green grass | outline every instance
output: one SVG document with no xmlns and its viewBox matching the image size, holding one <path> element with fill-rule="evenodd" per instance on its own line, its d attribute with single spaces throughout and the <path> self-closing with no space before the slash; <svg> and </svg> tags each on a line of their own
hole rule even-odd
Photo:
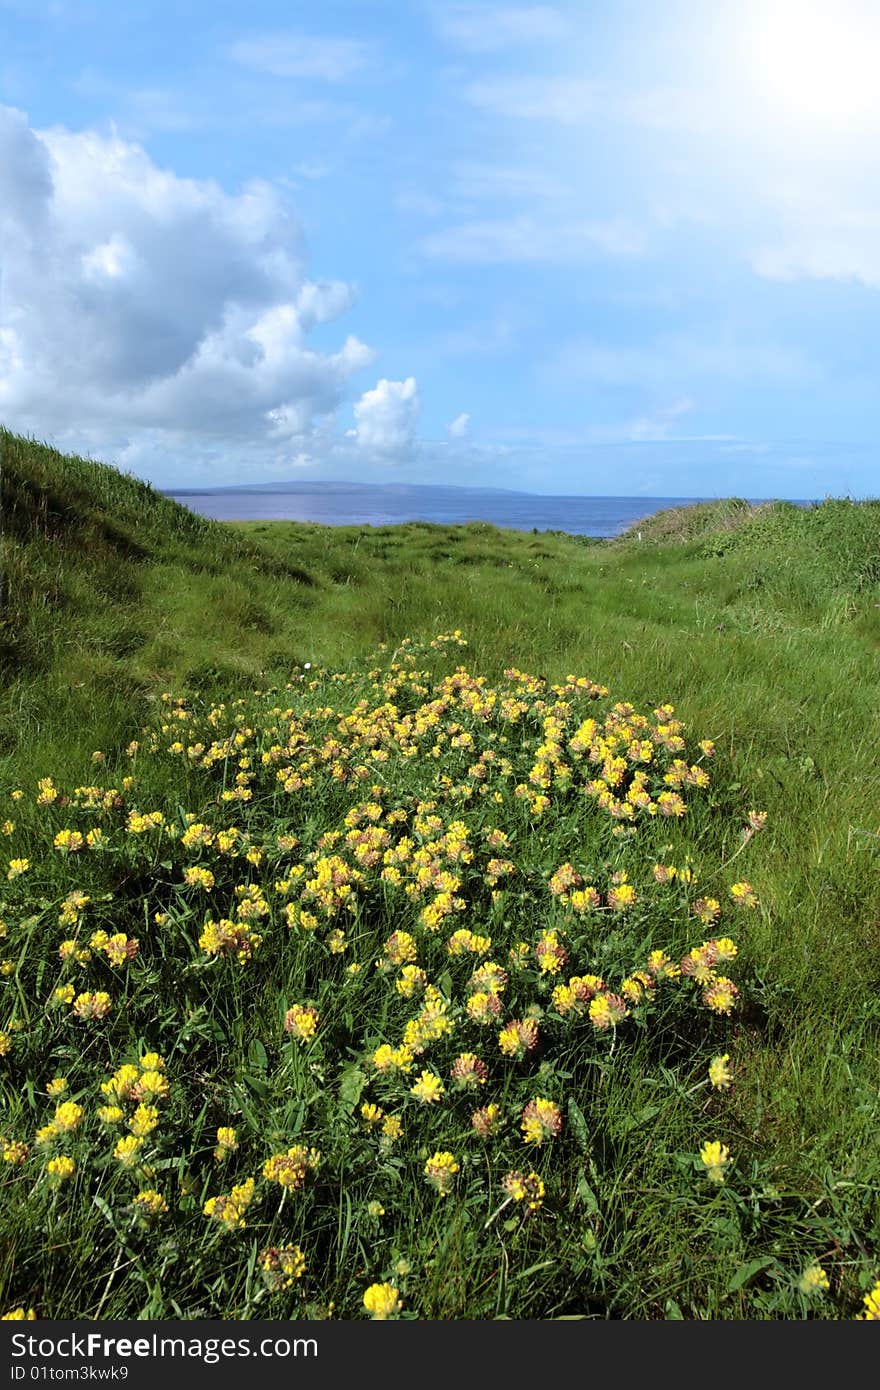
<svg viewBox="0 0 880 1390">
<path fill-rule="evenodd" d="M 131 476 L 0 433 L 3 565 L 0 818 L 16 822 L 3 859 L 30 858 L 31 870 L 2 884 L 6 955 L 2 1134 L 33 1146 L 25 1165 L 6 1164 L 0 1302 L 55 1317 L 325 1316 L 360 1317 L 366 1285 L 391 1280 L 411 1317 L 852 1318 L 880 1273 L 878 922 L 880 918 L 880 504 L 830 500 L 815 508 L 727 501 L 658 514 L 612 543 L 473 525 L 328 528 L 304 523 L 215 524 L 192 515 Z M 270 709 L 291 705 L 315 744 L 320 731 L 305 709 L 349 710 L 360 695 L 377 711 L 388 679 L 403 710 L 417 707 L 458 660 L 503 693 L 513 666 L 553 684 L 584 674 L 611 692 L 576 718 L 628 700 L 644 715 L 669 701 L 686 727 L 691 762 L 701 739 L 715 740 L 710 789 L 691 788 L 683 821 L 656 819 L 621 837 L 591 799 L 553 778 L 543 815 L 511 790 L 532 768 L 543 735 L 539 710 L 511 730 L 454 706 L 443 717 L 472 732 L 477 752 L 427 751 L 380 766 L 385 811 L 433 798 L 445 824 L 461 816 L 480 852 L 490 796 L 455 797 L 473 757 L 510 735 L 511 778 L 490 781 L 519 878 L 498 903 L 469 868 L 460 925 L 493 937 L 493 955 L 554 925 L 566 930 L 571 970 L 621 979 L 657 947 L 680 953 L 714 933 L 735 937 L 738 1009 L 718 1018 L 676 984 L 608 1035 L 553 1014 L 547 980 L 534 965 L 511 986 L 511 1008 L 544 1010 L 542 1059 L 507 1065 L 485 1045 L 507 1129 L 487 1147 L 474 1140 L 463 1100 L 424 1108 L 371 1073 L 371 1048 L 397 1039 L 418 1004 L 403 1005 L 374 963 L 395 926 L 417 936 L 420 961 L 457 1009 L 465 999 L 461 969 L 418 924 L 415 903 L 364 888 L 347 952 L 328 949 L 329 918 L 316 933 L 289 930 L 275 881 L 335 829 L 372 783 L 340 784 L 319 759 L 315 787 L 285 794 L 263 756 L 276 741 Z M 171 1210 L 150 1226 L 132 1214 L 133 1177 L 109 1157 L 114 1142 L 94 1117 L 100 1082 L 141 1049 L 161 1051 L 172 1081 L 145 1184 L 163 1192 Z M 604 909 L 588 931 L 548 895 L 547 879 L 565 859 L 603 879 L 624 867 L 639 890 L 638 908 L 619 917 Z M 246 965 L 206 955 L 198 940 L 207 913 L 234 917 L 236 884 L 259 881 L 270 909 L 260 947 Z M 242 746 L 255 765 L 254 803 L 222 801 L 238 769 L 225 758 L 206 768 L 171 752 L 168 693 L 186 700 L 185 745 L 251 729 Z M 68 1145 L 80 1172 L 56 1190 L 33 1134 L 54 1113 L 44 1085 L 61 1073 L 88 1114 Z M 264 861 L 187 856 L 179 841 L 187 818 L 241 828 Z M 279 1208 L 260 1166 L 295 1142 L 322 1149 L 321 1167 Z M 112 967 L 98 947 L 84 968 L 58 962 L 60 940 L 101 929 L 138 938 L 141 950 L 128 967 Z M 516 1135 L 521 1107 L 537 1093 L 559 1102 L 566 1125 L 558 1139 L 531 1152 Z M 292 1289 L 271 1295 L 254 1262 L 263 1248 L 299 1243 L 308 1269 Z M 203 1202 L 251 1176 L 258 1187 L 244 1230 L 226 1232 L 202 1213 Z M 68 978 L 80 990 L 108 989 L 114 1008 L 106 1020 L 80 1024 L 45 1001 Z M 534 1166 L 547 1184 L 543 1208 L 528 1220 L 502 1204 L 504 1171 Z M 399 1149 L 382 1150 L 357 1119 L 361 1102 L 390 1100 L 408 1120 Z M 284 1035 L 284 1010 L 309 998 L 319 1007 L 320 1031 L 307 1047 Z M 734 1163 L 723 1186 L 708 1183 L 695 1156 L 707 1138 L 727 1143 Z M 691 855 L 700 883 L 668 892 L 653 882 L 650 865 Z M 438 1197 L 421 1172 L 435 1148 L 461 1161 L 453 1194 Z M 105 848 L 65 855 L 52 847 L 58 829 L 104 826 Z M 79 929 L 57 927 L 59 903 L 76 887 L 92 897 Z M 120 789 L 122 806 L 88 810 L 72 790 L 91 784 Z M 722 1093 L 703 1085 L 709 1058 L 729 1052 L 735 1084 Z M 172 832 L 127 833 L 129 810 L 161 809 Z M 464 1032 L 419 1061 L 443 1074 L 474 1035 Z M 761 906 L 734 915 L 727 892 L 738 876 L 753 883 Z M 236 1127 L 241 1147 L 222 1165 L 211 1156 L 214 1128 Z M 805 1296 L 796 1281 L 814 1259 L 828 1272 L 828 1293 Z M 720 926 L 702 928 L 691 911 L 699 894 L 722 901 Z M 182 883 L 183 868 L 198 861 L 216 874 L 211 896 Z M 47 776 L 71 802 L 37 806 L 37 780 Z M 767 830 L 743 841 L 741 829 L 749 809 L 767 809 Z M 379 676 L 410 638 L 415 665 Z M 467 648 L 430 641 L 461 629 Z M 152 922 L 158 910 L 172 914 L 170 936 Z M 278 833 L 297 836 L 297 850 L 279 850 Z"/>
</svg>

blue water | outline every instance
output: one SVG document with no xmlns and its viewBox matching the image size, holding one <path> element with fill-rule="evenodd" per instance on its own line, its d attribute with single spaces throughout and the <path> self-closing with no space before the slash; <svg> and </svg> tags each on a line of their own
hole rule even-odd
<svg viewBox="0 0 880 1390">
<path fill-rule="evenodd" d="M 668 507 L 683 505 L 705 499 L 687 498 L 550 496 L 497 490 L 419 485 L 366 485 L 329 482 L 263 486 L 259 487 L 169 491 L 167 495 L 201 515 L 219 520 L 292 520 L 334 525 L 382 526 L 412 521 L 424 521 L 448 525 L 479 521 L 515 530 L 558 531 L 597 538 L 615 537 L 638 520 Z"/>
</svg>

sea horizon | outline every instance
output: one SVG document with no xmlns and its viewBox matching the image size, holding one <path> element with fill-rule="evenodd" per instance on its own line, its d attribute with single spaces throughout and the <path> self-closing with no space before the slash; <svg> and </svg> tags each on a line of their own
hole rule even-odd
<svg viewBox="0 0 880 1390">
<path fill-rule="evenodd" d="M 510 489 L 406 483 L 382 484 L 330 480 L 161 489 L 166 496 L 211 519 L 227 521 L 283 520 L 329 525 L 379 526 L 421 522 L 445 525 L 484 523 L 521 531 L 556 531 L 598 539 L 613 538 L 641 520 L 669 508 L 721 500 L 712 497 L 594 496 L 571 494 L 538 494 Z M 811 506 L 812 500 L 784 499 L 801 506 Z M 774 499 L 744 498 L 753 506 Z"/>
</svg>

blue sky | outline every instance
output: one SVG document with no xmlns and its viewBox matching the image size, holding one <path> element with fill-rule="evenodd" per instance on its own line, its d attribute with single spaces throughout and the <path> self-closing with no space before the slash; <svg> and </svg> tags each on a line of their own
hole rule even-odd
<svg viewBox="0 0 880 1390">
<path fill-rule="evenodd" d="M 163 486 L 318 478 L 475 484 L 584 495 L 807 497 L 880 495 L 880 88 L 880 8 L 874 0 L 684 0 L 514 4 L 430 0 L 215 3 L 0 0 L 0 420 L 12 428 L 122 466 Z"/>
</svg>

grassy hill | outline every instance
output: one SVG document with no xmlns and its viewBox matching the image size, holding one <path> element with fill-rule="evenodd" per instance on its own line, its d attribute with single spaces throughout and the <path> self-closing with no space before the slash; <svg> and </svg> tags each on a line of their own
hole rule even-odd
<svg viewBox="0 0 880 1390">
<path fill-rule="evenodd" d="M 212 524 L 116 470 L 0 432 L 3 606 L 0 618 L 0 819 L 8 815 L 5 862 L 30 861 L 4 883 L 5 969 L 4 1141 L 31 1148 L 22 1164 L 8 1160 L 0 1300 L 50 1316 L 325 1316 L 362 1316 L 365 1287 L 393 1284 L 409 1317 L 855 1317 L 880 1274 L 880 1089 L 877 924 L 880 919 L 880 504 L 830 500 L 813 509 L 732 500 L 657 514 L 613 542 L 473 526 L 325 527 L 301 523 Z M 512 978 L 505 1002 L 537 1017 L 543 1052 L 486 1055 L 508 1125 L 492 1149 L 475 1145 L 440 1037 L 405 1080 L 373 1076 L 371 1050 L 401 1037 L 403 1003 L 372 985 L 387 935 L 403 923 L 468 1052 L 478 1053 L 457 954 L 415 918 L 418 889 L 398 901 L 366 872 L 345 949 L 334 950 L 332 913 L 314 934 L 287 925 L 312 911 L 296 886 L 341 842 L 353 870 L 375 776 L 386 844 L 425 816 L 466 825 L 472 847 L 502 828 L 518 888 L 458 868 L 464 927 L 507 952 L 549 930 L 568 959 L 561 975 L 540 965 Z M 594 701 L 603 739 L 615 741 L 615 702 L 630 702 L 651 728 L 654 807 L 671 765 L 659 710 L 670 703 L 711 786 L 688 785 L 685 816 L 612 814 L 588 792 L 589 753 L 547 724 L 547 699 L 571 705 L 571 720 L 592 717 L 592 698 L 572 675 L 609 689 Z M 719 935 L 735 937 L 738 1004 L 728 1015 L 645 998 L 607 1033 L 552 995 L 574 969 L 619 979 L 660 947 L 679 954 Z M 94 1114 L 101 1079 L 154 1049 L 174 1083 L 149 1161 L 124 1172 Z M 266 903 L 261 945 L 239 962 L 199 944 L 207 920 L 239 921 L 243 887 Z M 321 1165 L 271 1208 L 260 1135 L 286 1153 L 295 1141 L 322 1150 Z M 539 1094 L 560 1107 L 559 1139 L 516 1148 L 519 1112 Z M 564 863 L 597 882 L 603 900 L 593 920 L 548 886 Z M 107 1019 L 72 1019 L 50 1001 L 67 983 L 113 1000 Z M 370 1137 L 361 1104 L 414 1116 L 397 1152 Z M 241 1231 L 202 1208 L 252 1178 L 261 1184 Z M 493 710 L 526 704 L 511 727 L 447 680 L 459 661 L 493 693 Z M 425 734 L 385 726 L 384 703 L 416 722 L 433 698 L 445 705 L 435 754 Z M 266 1252 L 296 1243 L 309 1267 L 303 1276 L 255 1275 Z M 285 705 L 303 766 L 278 787 L 278 719 Z M 409 1089 L 429 1061 L 461 1113 L 412 1098 Z M 61 1075 L 82 1118 L 53 1132 L 46 1083 Z M 533 1168 L 547 1190 L 533 1215 L 500 1179 Z M 92 900 L 67 928 L 78 952 L 58 964 L 59 917 L 74 890 Z M 451 1152 L 459 1166 L 449 1196 L 421 1170 L 433 1154 Z M 139 943 L 125 964 L 86 942 L 99 930 Z M 282 1027 L 293 1004 L 318 1010 L 316 1038 Z M 363 785 L 346 753 L 323 755 L 337 725 L 370 772 Z M 126 1188 L 135 1179 L 169 1206 L 154 1222 Z M 714 1182 L 699 1147 L 717 1139 L 732 1156 Z M 609 906 L 616 873 L 638 887 L 633 911 Z M 211 824 L 214 845 L 184 853 L 190 824 Z M 238 1148 L 217 1159 L 208 1131 L 235 1128 Z M 728 1055 L 734 1084 L 709 1085 L 707 1063 Z M 77 1168 L 69 1184 L 45 1166 L 64 1149 Z M 693 866 L 668 892 L 652 865 Z M 101 828 L 94 853 L 55 838 Z M 218 739 L 229 743 L 222 761 L 184 752 Z M 731 887 L 751 883 L 758 905 L 736 911 Z M 158 845 L 131 824 L 161 810 Z M 233 826 L 242 839 L 227 862 L 215 836 Z M 743 835 L 753 810 L 767 811 L 766 831 Z M 376 734 L 360 731 L 357 699 L 365 699 Z M 94 783 L 121 803 L 99 809 Z M 365 972 L 352 995 L 347 965 Z M 433 844 L 427 822 L 413 840 Z"/>
</svg>

